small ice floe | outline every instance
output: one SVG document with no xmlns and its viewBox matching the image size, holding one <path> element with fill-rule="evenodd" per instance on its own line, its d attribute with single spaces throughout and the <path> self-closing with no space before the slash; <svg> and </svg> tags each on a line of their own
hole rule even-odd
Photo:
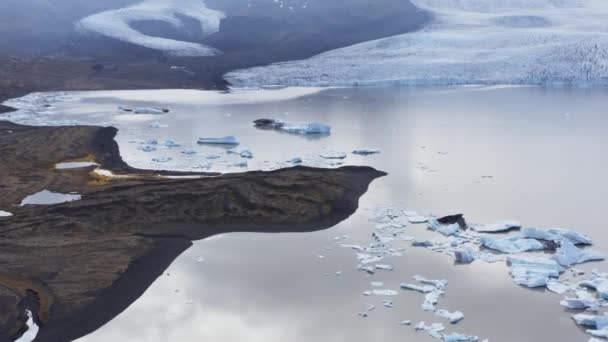
<svg viewBox="0 0 608 342">
<path fill-rule="evenodd" d="M 460 249 L 456 249 L 453 251 L 453 255 L 456 262 L 462 264 L 468 264 L 472 263 L 475 259 L 475 255 L 473 250 L 470 248 L 464 248 Z"/>
<path fill-rule="evenodd" d="M 415 291 L 426 294 L 431 292 L 436 289 L 435 288 L 434 286 L 426 285 L 416 285 L 407 283 L 404 283 L 400 284 L 400 287 L 405 290 L 410 290 Z"/>
<path fill-rule="evenodd" d="M 154 122 L 150 124 L 149 127 L 155 129 L 160 129 L 162 126 L 160 122 Z"/>
<path fill-rule="evenodd" d="M 374 295 L 383 296 L 397 296 L 398 294 L 398 292 L 394 290 L 386 289 L 375 289 L 370 292 Z"/>
<path fill-rule="evenodd" d="M 319 156 L 325 159 L 344 159 L 347 157 L 346 153 L 334 151 L 327 151 L 319 154 Z"/>
<path fill-rule="evenodd" d="M 380 152 L 380 150 L 376 149 L 356 149 L 358 150 L 353 150 L 352 153 L 356 155 L 369 156 L 367 155 L 379 154 Z"/>
<path fill-rule="evenodd" d="M 478 336 L 466 335 L 461 334 L 457 333 L 453 333 L 451 334 L 447 334 L 443 335 L 443 341 L 446 342 L 475 342 L 479 341 L 479 340 Z M 482 341 L 487 342 L 487 340 Z"/>
<path fill-rule="evenodd" d="M 37 205 L 50 205 L 76 201 L 81 200 L 82 196 L 78 194 L 68 194 L 56 193 L 46 190 L 44 190 L 37 193 L 28 196 L 21 202 L 20 206 Z"/>
<path fill-rule="evenodd" d="M 382 302 L 383 306 L 387 307 L 388 308 L 392 308 L 394 307 L 394 303 L 390 300 L 383 300 Z"/>
<path fill-rule="evenodd" d="M 584 287 L 594 289 L 597 293 L 602 299 L 608 300 L 608 278 L 599 276 L 594 276 L 594 278 L 582 281 L 580 285 Z"/>
<path fill-rule="evenodd" d="M 418 323 L 415 327 L 416 332 L 417 331 L 425 331 L 432 337 L 437 339 L 441 339 L 443 338 L 443 334 L 442 333 L 445 329 L 445 327 L 440 323 L 434 323 L 429 326 L 423 321 Z"/>
<path fill-rule="evenodd" d="M 168 148 L 174 148 L 182 146 L 178 143 L 172 140 L 165 140 L 163 143 L 164 146 Z"/>
<path fill-rule="evenodd" d="M 464 315 L 461 311 L 450 312 L 447 310 L 440 309 L 435 312 L 436 316 L 442 317 L 448 319 L 451 324 L 455 324 L 464 319 Z"/>
<path fill-rule="evenodd" d="M 411 325 L 411 320 L 405 320 L 403 321 L 402 321 L 399 323 L 400 325 L 409 326 Z"/>
<path fill-rule="evenodd" d="M 561 244 L 556 253 L 552 258 L 561 265 L 567 267 L 582 263 L 589 261 L 600 261 L 605 259 L 604 255 L 594 251 L 580 249 L 574 245 L 571 241 L 567 239 L 562 239 Z"/>
<path fill-rule="evenodd" d="M 240 156 L 241 158 L 245 158 L 249 159 L 253 158 L 253 153 L 252 151 L 248 149 L 237 148 L 233 148 L 227 151 L 227 153 L 231 154 L 235 154 Z"/>
<path fill-rule="evenodd" d="M 164 114 L 169 112 L 169 110 L 168 109 L 164 109 L 145 107 L 141 107 L 133 109 L 133 113 L 136 114 L 148 114 L 159 115 Z"/>
<path fill-rule="evenodd" d="M 474 225 L 470 227 L 477 232 L 486 233 L 496 233 L 519 229 L 521 228 L 521 224 L 517 221 L 503 221 L 501 222 L 497 222 L 489 224 L 479 225 Z"/>
<path fill-rule="evenodd" d="M 277 119 L 259 119 L 254 121 L 254 125 L 259 128 L 274 129 L 294 134 L 308 135 L 319 134 L 331 134 L 331 128 L 330 126 L 318 123 L 291 123 L 287 122 Z"/>
<path fill-rule="evenodd" d="M 144 152 L 153 152 L 157 150 L 157 148 L 153 146 L 149 145 L 145 145 L 143 146 L 139 146 L 138 149 Z"/>
<path fill-rule="evenodd" d="M 422 305 L 422 309 L 425 311 L 429 311 L 431 312 L 435 311 L 435 306 L 438 302 L 440 297 L 446 292 L 440 289 L 436 288 L 431 292 L 425 295 L 424 301 Z"/>
<path fill-rule="evenodd" d="M 393 266 L 384 264 L 377 264 L 373 267 L 375 267 L 375 269 L 380 270 L 391 271 L 393 270 Z"/>
<path fill-rule="evenodd" d="M 577 314 L 572 317 L 577 324 L 583 326 L 593 328 L 586 330 L 587 333 L 595 337 L 608 338 L 608 315 L 600 316 L 584 314 Z"/>
<path fill-rule="evenodd" d="M 55 165 L 55 169 L 61 170 L 68 169 L 74 169 L 85 168 L 94 166 L 98 166 L 98 164 L 94 162 L 67 162 L 63 163 L 59 163 Z"/>
<path fill-rule="evenodd" d="M 566 270 L 563 267 L 553 260 L 540 257 L 526 257 L 520 256 L 518 257 L 509 257 L 507 261 L 510 266 L 509 271 L 516 284 L 532 288 L 545 286 L 549 282 L 550 278 L 558 278 L 560 274 Z"/>
<path fill-rule="evenodd" d="M 153 162 L 158 163 L 166 163 L 172 161 L 172 159 L 171 157 L 167 157 L 161 156 L 163 157 L 157 157 L 152 159 Z"/>
<path fill-rule="evenodd" d="M 384 286 L 384 282 L 380 282 L 376 281 L 375 282 L 371 282 L 371 286 L 374 287 L 380 287 Z"/>
<path fill-rule="evenodd" d="M 13 216 L 13 214 L 9 212 L 0 210 L 0 218 L 4 218 Z"/>
<path fill-rule="evenodd" d="M 585 291 L 577 291 L 577 297 L 573 298 L 567 297 L 560 301 L 560 305 L 570 309 L 581 310 L 590 309 L 588 310 L 597 311 L 601 304 L 599 300 L 589 293 Z"/>
<path fill-rule="evenodd" d="M 414 247 L 430 247 L 434 246 L 434 242 L 433 242 L 429 240 L 414 240 L 411 245 Z"/>
<path fill-rule="evenodd" d="M 515 236 L 507 238 L 499 239 L 493 237 L 485 236 L 481 238 L 481 242 L 484 247 L 508 254 L 514 254 L 532 251 L 539 251 L 545 249 L 545 245 L 542 243 L 534 239 L 524 238 L 520 236 Z"/>
<path fill-rule="evenodd" d="M 428 221 L 428 229 L 442 234 L 446 236 L 451 236 L 457 233 L 462 229 L 464 230 L 467 226 L 462 214 L 457 215 L 453 215 L 440 218 L 433 218 Z"/>
<path fill-rule="evenodd" d="M 26 310 L 26 314 L 28 318 L 26 325 L 28 328 L 22 336 L 14 342 L 31 342 L 35 340 L 38 334 L 39 330 L 39 329 L 38 325 L 34 321 L 32 312 L 30 310 Z"/>
<path fill-rule="evenodd" d="M 418 224 L 427 223 L 431 218 L 429 217 L 417 215 L 413 215 L 415 216 L 409 216 L 408 219 L 409 222 L 414 224 Z"/>
<path fill-rule="evenodd" d="M 239 143 L 238 139 L 234 136 L 225 136 L 227 137 L 213 138 L 199 138 L 197 142 L 200 144 L 221 145 L 239 145 Z"/>
<path fill-rule="evenodd" d="M 193 165 L 193 169 L 197 169 L 208 170 L 212 168 L 213 166 L 213 164 L 211 163 L 206 163 L 204 164 L 198 164 L 194 166 Z"/>
<path fill-rule="evenodd" d="M 551 280 L 547 282 L 546 286 L 548 290 L 557 294 L 562 295 L 571 290 L 571 286 L 569 286 L 563 283 L 556 280 Z"/>
<path fill-rule="evenodd" d="M 192 149 L 186 149 L 180 152 L 183 154 L 186 155 L 193 155 L 197 154 L 197 151 Z"/>
<path fill-rule="evenodd" d="M 522 230 L 522 237 L 555 242 L 558 243 L 565 238 L 571 242 L 575 245 L 591 245 L 592 241 L 589 237 L 585 235 L 572 230 L 557 228 L 546 229 L 530 228 L 526 228 Z"/>
<path fill-rule="evenodd" d="M 294 164 L 302 164 L 303 160 L 301 158 L 297 157 L 291 159 L 286 161 L 287 163 Z"/>
<path fill-rule="evenodd" d="M 240 168 L 244 168 L 248 167 L 248 162 L 246 161 L 240 161 L 232 164 L 229 166 Z"/>
</svg>

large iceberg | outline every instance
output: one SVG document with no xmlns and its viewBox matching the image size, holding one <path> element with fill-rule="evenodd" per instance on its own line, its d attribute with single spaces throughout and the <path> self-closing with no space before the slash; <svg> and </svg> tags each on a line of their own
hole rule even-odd
<svg viewBox="0 0 608 342">
<path fill-rule="evenodd" d="M 186 16 L 199 21 L 203 33 L 210 34 L 217 32 L 220 26 L 220 21 L 225 15 L 221 12 L 209 9 L 202 0 L 145 0 L 131 6 L 99 13 L 92 15 L 81 20 L 77 23 L 77 27 L 84 31 L 94 32 L 118 40 L 152 49 L 159 50 L 178 56 L 212 56 L 222 53 L 218 50 L 202 44 L 146 35 L 134 29 L 129 25 L 133 22 L 151 20 L 164 22 L 181 29 L 184 25 L 178 15 Z"/>
<path fill-rule="evenodd" d="M 270 84 L 316 86 L 353 85 L 483 84 L 542 84 L 587 86 L 592 85 L 608 85 L 608 28 L 605 24 L 608 13 L 608 2 L 601 0 L 411 0 L 416 6 L 433 14 L 434 20 L 420 31 L 366 42 L 320 54 L 309 59 L 235 71 L 226 75 L 226 79 L 234 85 L 247 86 Z"/>
</svg>

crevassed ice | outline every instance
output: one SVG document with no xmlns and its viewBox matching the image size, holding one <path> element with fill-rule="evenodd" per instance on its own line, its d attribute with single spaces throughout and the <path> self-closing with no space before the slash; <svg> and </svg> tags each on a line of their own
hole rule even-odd
<svg viewBox="0 0 608 342">
<path fill-rule="evenodd" d="M 249 86 L 272 84 L 316 86 L 345 85 L 394 85 L 455 84 L 541 84 L 587 86 L 608 85 L 608 27 L 605 19 L 608 15 L 608 2 L 601 0 L 412 0 L 416 6 L 433 14 L 434 20 L 420 31 L 367 42 L 327 52 L 308 59 L 236 71 L 225 75 L 232 84 Z"/>
<path fill-rule="evenodd" d="M 148 36 L 130 27 L 131 22 L 146 20 L 154 20 L 166 22 L 178 28 L 184 26 L 176 14 L 187 16 L 199 21 L 203 32 L 207 35 L 219 31 L 220 20 L 224 17 L 224 13 L 207 8 L 203 0 L 145 0 L 137 4 L 116 10 L 110 10 L 92 15 L 81 20 L 77 23 L 77 27 L 86 31 L 94 32 L 112 38 L 148 48 L 164 51 L 170 54 L 180 56 L 210 56 L 220 54 L 220 51 L 212 47 L 201 44 L 158 37 Z"/>
</svg>

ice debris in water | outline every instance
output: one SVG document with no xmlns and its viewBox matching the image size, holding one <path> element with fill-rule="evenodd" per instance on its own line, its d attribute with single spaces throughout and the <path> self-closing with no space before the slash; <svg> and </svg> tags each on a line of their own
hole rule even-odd
<svg viewBox="0 0 608 342">
<path fill-rule="evenodd" d="M 472 336 L 459 334 L 457 333 L 452 333 L 454 334 L 444 335 L 443 338 L 444 342 L 476 342 L 480 339 L 476 336 Z M 484 342 L 487 342 L 487 340 L 484 340 Z"/>
<path fill-rule="evenodd" d="M 297 157 L 293 158 L 289 160 L 287 160 L 287 163 L 294 164 L 302 164 L 303 160 L 301 158 Z"/>
<path fill-rule="evenodd" d="M 514 254 L 526 252 L 531 251 L 539 251 L 544 249 L 545 245 L 537 240 L 533 239 L 522 238 L 521 236 L 515 236 L 507 238 L 499 239 L 493 237 L 485 236 L 481 238 L 481 242 L 484 247 L 505 253 L 510 254 Z"/>
<path fill-rule="evenodd" d="M 157 157 L 152 159 L 153 162 L 158 163 L 166 163 L 171 161 L 172 159 L 171 157 L 167 157 L 161 156 L 162 157 Z"/>
<path fill-rule="evenodd" d="M 253 153 L 251 150 L 247 149 L 238 148 L 234 148 L 229 150 L 228 149 L 227 153 L 232 154 L 236 154 L 243 158 L 247 158 L 249 159 L 253 158 Z"/>
<path fill-rule="evenodd" d="M 181 153 L 185 155 L 195 155 L 197 153 L 196 150 L 190 149 L 186 149 L 181 152 Z"/>
<path fill-rule="evenodd" d="M 239 143 L 238 139 L 236 137 L 232 136 L 225 136 L 227 137 L 213 138 L 199 138 L 198 140 L 198 144 L 202 144 L 221 145 L 238 145 Z"/>
<path fill-rule="evenodd" d="M 556 280 L 551 280 L 547 282 L 546 286 L 548 290 L 557 294 L 561 295 L 571 290 L 571 286 L 565 284 Z"/>
<path fill-rule="evenodd" d="M 369 149 L 365 148 L 367 149 L 358 149 L 351 152 L 356 155 L 361 155 L 365 156 L 369 155 L 378 154 L 380 153 L 380 150 L 376 149 Z"/>
<path fill-rule="evenodd" d="M 153 152 L 157 150 L 157 148 L 153 146 L 149 145 L 144 145 L 146 146 L 142 146 L 138 147 L 138 150 L 140 150 L 144 152 Z"/>
<path fill-rule="evenodd" d="M 170 111 L 167 109 L 163 109 L 147 107 L 132 108 L 123 106 L 119 106 L 118 110 L 125 112 L 131 112 L 135 114 L 149 114 L 158 115 L 167 113 Z"/>
<path fill-rule="evenodd" d="M 597 252 L 580 249 L 573 244 L 570 240 L 566 239 L 561 241 L 561 244 L 556 253 L 552 258 L 556 261 L 561 265 L 567 267 L 582 263 L 589 261 L 599 261 L 605 259 L 604 255 Z"/>
<path fill-rule="evenodd" d="M 334 151 L 327 151 L 319 154 L 319 156 L 325 159 L 344 159 L 347 157 L 346 153 Z"/>
<path fill-rule="evenodd" d="M 458 214 L 459 215 L 453 215 L 440 218 L 433 218 L 428 221 L 428 227 L 430 230 L 438 232 L 446 236 L 451 236 L 457 233 L 462 229 L 466 229 L 467 225 L 462 215 Z"/>
<path fill-rule="evenodd" d="M 20 206 L 35 205 L 50 205 L 63 203 L 81 200 L 82 196 L 78 194 L 72 194 L 74 193 L 67 194 L 57 193 L 46 190 L 44 190 L 37 193 L 28 196 L 22 200 Z"/>
<path fill-rule="evenodd" d="M 477 232 L 486 233 L 492 233 L 505 232 L 510 230 L 521 229 L 521 224 L 516 221 L 503 221 L 501 222 L 497 222 L 489 224 L 479 225 L 472 225 L 471 228 Z"/>
<path fill-rule="evenodd" d="M 561 242 L 564 238 L 576 245 L 591 245 L 592 241 L 589 237 L 585 235 L 572 230 L 557 228 L 546 229 L 530 228 L 526 228 L 522 230 L 522 237 L 535 239 L 540 240 L 551 241 L 557 243 Z"/>
<path fill-rule="evenodd" d="M 580 285 L 584 287 L 594 289 L 602 299 L 608 300 L 608 278 L 597 275 L 594 275 L 592 279 L 588 279 L 581 282 Z"/>
<path fill-rule="evenodd" d="M 319 123 L 291 123 L 277 119 L 259 119 L 254 121 L 254 125 L 259 128 L 274 129 L 285 132 L 295 134 L 307 135 L 318 134 L 331 134 L 331 127 L 327 125 Z"/>
<path fill-rule="evenodd" d="M 455 249 L 453 253 L 454 254 L 454 258 L 457 263 L 466 264 L 472 263 L 475 259 L 474 252 L 471 248 L 463 248 L 461 249 Z"/>
<path fill-rule="evenodd" d="M 570 309 L 574 309 L 583 310 L 588 309 L 593 311 L 597 311 L 601 305 L 600 301 L 591 294 L 586 291 L 577 291 L 576 298 L 567 297 L 560 301 L 560 304 L 565 307 Z"/>
<path fill-rule="evenodd" d="M 418 323 L 415 327 L 416 332 L 417 331 L 426 331 L 430 336 L 434 338 L 439 339 L 443 338 L 443 335 L 440 333 L 445 330 L 445 327 L 440 323 L 434 323 L 429 326 L 423 321 Z"/>
<path fill-rule="evenodd" d="M 165 140 L 163 144 L 164 144 L 165 147 L 170 148 L 180 147 L 181 145 L 178 143 L 172 140 Z"/>
<path fill-rule="evenodd" d="M 519 256 L 517 257 L 509 257 L 507 262 L 511 265 L 509 271 L 516 284 L 532 288 L 539 287 L 544 287 L 551 278 L 558 278 L 560 274 L 566 270 L 563 267 L 553 260 L 540 257 L 527 257 Z"/>
<path fill-rule="evenodd" d="M 442 317 L 448 319 L 450 323 L 455 324 L 464 319 L 464 315 L 461 311 L 450 312 L 447 310 L 440 309 L 435 312 L 436 316 Z"/>
<path fill-rule="evenodd" d="M 398 294 L 398 292 L 394 290 L 386 289 L 375 289 L 370 292 L 374 295 L 383 296 L 397 296 Z"/>
<path fill-rule="evenodd" d="M 14 215 L 13 214 L 9 212 L 0 210 L 0 218 L 6 217 L 10 217 Z"/>
<path fill-rule="evenodd" d="M 586 330 L 587 333 L 595 337 L 608 338 L 608 316 L 601 316 L 585 314 L 581 313 L 573 316 L 574 321 L 579 325 L 594 328 Z"/>
</svg>

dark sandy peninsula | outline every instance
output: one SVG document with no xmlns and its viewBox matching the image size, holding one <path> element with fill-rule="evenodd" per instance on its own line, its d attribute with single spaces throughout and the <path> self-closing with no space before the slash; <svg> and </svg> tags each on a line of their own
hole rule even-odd
<svg viewBox="0 0 608 342">
<path fill-rule="evenodd" d="M 172 179 L 172 173 L 134 169 L 122 162 L 117 143 L 113 140 L 117 129 L 87 126 L 67 127 L 28 127 L 0 121 L 0 210 L 10 211 L 14 216 L 0 220 L 0 341 L 11 341 L 25 331 L 25 309 L 32 309 L 41 328 L 37 341 L 52 342 L 72 341 L 97 329 L 119 314 L 141 295 L 178 255 L 191 246 L 192 241 L 227 232 L 306 232 L 328 228 L 350 216 L 356 210 L 360 196 L 366 191 L 370 182 L 385 174 L 368 167 L 345 167 L 338 169 L 321 169 L 298 167 L 270 172 L 253 172 L 221 175 L 203 174 L 195 178 Z M 17 207 L 24 197 L 45 189 L 63 193 L 76 192 L 84 196 L 80 201 L 44 206 Z M 76 160 L 96 161 L 101 167 L 123 177 L 104 177 L 93 173 L 95 166 L 79 169 L 58 170 L 54 167 L 56 163 Z"/>
</svg>

